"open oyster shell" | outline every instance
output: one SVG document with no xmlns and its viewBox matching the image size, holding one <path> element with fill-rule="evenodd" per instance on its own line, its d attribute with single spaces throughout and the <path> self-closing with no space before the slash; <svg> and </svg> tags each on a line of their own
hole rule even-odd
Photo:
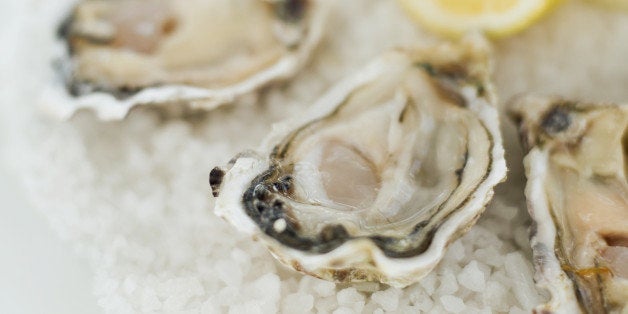
<svg viewBox="0 0 628 314">
<path fill-rule="evenodd" d="M 261 239 L 277 259 L 296 270 L 321 278 L 340 282 L 359 281 L 378 281 L 401 287 L 413 283 L 433 269 L 444 253 L 445 247 L 475 223 L 493 194 L 493 187 L 503 179 L 506 171 L 493 89 L 489 78 L 485 42 L 471 40 L 461 45 L 442 45 L 426 49 L 397 49 L 384 54 L 358 73 L 340 82 L 301 116 L 277 125 L 260 149 L 262 155 L 250 152 L 239 155 L 224 168 L 216 167 L 210 172 L 210 184 L 216 199 L 215 212 L 240 230 Z"/>
<path fill-rule="evenodd" d="M 64 47 L 58 68 L 64 77 L 65 87 L 61 82 L 45 96 L 44 104 L 49 111 L 61 118 L 67 118 L 80 108 L 92 108 L 102 119 L 122 119 L 133 106 L 141 104 L 190 104 L 194 107 L 208 109 L 233 101 L 237 97 L 249 94 L 273 81 L 290 77 L 301 67 L 319 40 L 327 10 L 325 0 L 191 0 L 185 1 L 165 0 L 85 0 L 78 4 L 59 30 L 60 44 Z"/>
<path fill-rule="evenodd" d="M 531 240 L 536 266 L 536 280 L 539 287 L 548 291 L 552 297 L 548 303 L 540 306 L 535 310 L 540 313 L 628 313 L 628 185 L 626 179 L 628 156 L 628 107 L 608 104 L 593 104 L 568 101 L 562 99 L 531 96 L 517 99 L 512 103 L 512 115 L 519 125 L 523 144 L 528 151 L 525 161 L 526 172 L 528 179 L 526 190 L 529 211 L 534 221 Z"/>
</svg>

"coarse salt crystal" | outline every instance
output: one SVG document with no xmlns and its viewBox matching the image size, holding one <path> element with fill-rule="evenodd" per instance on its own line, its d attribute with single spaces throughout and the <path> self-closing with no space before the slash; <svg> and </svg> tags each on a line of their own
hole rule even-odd
<svg viewBox="0 0 628 314">
<path fill-rule="evenodd" d="M 401 314 L 410 314 L 421 313 L 421 310 L 416 306 L 408 305 L 404 305 L 399 308 L 397 312 Z"/>
<path fill-rule="evenodd" d="M 162 306 L 161 302 L 152 289 L 145 289 L 141 295 L 140 300 L 141 309 L 143 312 L 147 312 L 159 310 Z"/>
<path fill-rule="evenodd" d="M 300 293 L 294 293 L 286 296 L 283 301 L 283 309 L 282 307 L 284 313 L 293 313 L 306 312 L 312 309 L 314 304 L 314 299 L 312 295 Z"/>
<path fill-rule="evenodd" d="M 239 267 L 247 267 L 250 265 L 251 261 L 251 256 L 245 252 L 242 249 L 235 247 L 230 253 L 231 258 L 241 266 Z"/>
<path fill-rule="evenodd" d="M 433 307 L 434 303 L 430 297 L 426 295 L 425 295 L 413 302 L 416 306 L 419 309 L 424 312 L 428 312 Z"/>
<path fill-rule="evenodd" d="M 338 308 L 331 313 L 335 314 L 352 314 L 356 313 L 352 308 L 346 307 L 340 307 Z"/>
<path fill-rule="evenodd" d="M 516 216 L 518 212 L 518 208 L 513 206 L 500 206 L 491 212 L 497 216 L 505 220 L 511 220 Z"/>
<path fill-rule="evenodd" d="M 130 295 L 135 291 L 137 287 L 137 283 L 136 282 L 133 278 L 129 277 L 128 277 L 123 281 L 123 285 L 122 286 L 126 294 Z"/>
<path fill-rule="evenodd" d="M 516 306 L 514 306 L 509 309 L 509 314 L 526 314 L 530 312 L 528 311 L 522 310 L 522 309 Z"/>
<path fill-rule="evenodd" d="M 254 301 L 245 301 L 247 302 L 232 305 L 229 309 L 229 314 L 263 314 L 264 312 L 262 308 L 262 304 L 258 302 Z"/>
<path fill-rule="evenodd" d="M 217 293 L 216 302 L 223 305 L 231 305 L 229 304 L 237 303 L 237 299 L 241 296 L 239 294 L 240 290 L 236 287 L 232 287 L 228 286 L 222 289 Z"/>
<path fill-rule="evenodd" d="M 216 262 L 214 269 L 217 276 L 219 278 L 228 286 L 237 286 L 241 285 L 242 281 L 243 275 L 242 271 L 239 265 L 231 260 L 224 259 Z"/>
<path fill-rule="evenodd" d="M 466 288 L 470 290 L 478 292 L 484 290 L 485 286 L 485 280 L 484 273 L 479 269 L 476 261 L 472 261 L 464 267 L 462 271 L 458 274 L 457 278 L 459 283 Z"/>
<path fill-rule="evenodd" d="M 221 313 L 220 307 L 219 307 L 213 299 L 214 298 L 210 298 L 201 305 L 201 309 L 200 313 L 205 314 L 217 314 Z M 143 310 L 143 312 L 148 312 L 147 310 Z"/>
<path fill-rule="evenodd" d="M 355 302 L 364 301 L 364 296 L 358 292 L 355 288 L 351 287 L 342 290 L 337 293 L 337 296 L 338 304 L 343 305 L 351 305 L 355 303 Z"/>
<path fill-rule="evenodd" d="M 420 286 L 424 288 L 426 293 L 430 295 L 434 293 L 436 286 L 437 277 L 435 272 L 432 272 L 419 281 Z"/>
<path fill-rule="evenodd" d="M 383 291 L 379 291 L 372 294 L 371 299 L 378 304 L 381 305 L 384 310 L 389 311 L 393 311 L 397 309 L 399 301 L 399 297 L 401 296 L 402 290 L 395 288 L 390 288 Z"/>
<path fill-rule="evenodd" d="M 335 291 L 336 285 L 332 282 L 321 280 L 319 279 L 317 283 L 315 284 L 314 285 L 313 289 L 318 295 L 322 297 L 326 297 L 331 296 L 335 294 L 336 290 Z"/>
<path fill-rule="evenodd" d="M 476 307 L 468 306 L 470 305 L 466 304 L 467 305 L 464 311 L 465 314 L 491 314 L 492 312 L 493 311 L 489 308 L 485 308 L 479 309 Z"/>
<path fill-rule="evenodd" d="M 316 308 L 318 312 L 330 312 L 332 309 L 337 308 L 337 301 L 335 296 L 327 296 L 329 297 L 319 298 L 315 303 L 315 308 Z"/>
<path fill-rule="evenodd" d="M 251 293 L 253 298 L 267 300 L 270 302 L 272 302 L 279 299 L 280 293 L 280 284 L 281 286 L 280 278 L 276 274 L 270 273 L 271 274 L 266 274 L 257 279 L 251 286 L 252 290 Z"/>
<path fill-rule="evenodd" d="M 486 286 L 486 289 L 484 290 L 482 295 L 483 303 L 497 311 L 506 311 L 508 308 L 503 300 L 506 298 L 508 292 L 508 288 L 496 281 L 489 281 Z"/>
<path fill-rule="evenodd" d="M 513 291 L 517 299 L 524 308 L 529 309 L 533 307 L 539 303 L 538 294 L 537 296 L 532 277 L 533 279 L 533 273 L 531 267 L 521 253 L 517 252 L 514 252 L 506 255 L 505 267 L 508 277 L 510 277 L 513 282 Z"/>
<path fill-rule="evenodd" d="M 477 249 L 474 253 L 475 258 L 482 262 L 494 267 L 500 267 L 503 263 L 502 253 L 501 255 L 494 247 L 490 246 L 489 247 Z"/>
<path fill-rule="evenodd" d="M 350 287 L 342 290 L 338 292 L 337 297 L 338 303 L 339 305 L 351 307 L 355 312 L 360 312 L 363 310 L 365 303 L 365 297 L 360 293 L 354 287 Z"/>
<path fill-rule="evenodd" d="M 458 313 L 462 312 L 466 307 L 462 299 L 459 298 L 454 296 L 446 295 L 440 297 L 440 301 L 445 310 L 450 311 L 448 312 Z"/>
<path fill-rule="evenodd" d="M 450 260 L 453 261 L 458 262 L 462 260 L 465 256 L 465 249 L 461 241 L 457 240 L 452 243 L 447 249 L 445 258 Z"/>
<path fill-rule="evenodd" d="M 437 293 L 443 295 L 449 295 L 455 293 L 458 289 L 458 285 L 457 280 L 455 276 L 451 270 L 446 269 L 441 276 L 440 281 L 440 285 L 437 290 Z"/>
</svg>

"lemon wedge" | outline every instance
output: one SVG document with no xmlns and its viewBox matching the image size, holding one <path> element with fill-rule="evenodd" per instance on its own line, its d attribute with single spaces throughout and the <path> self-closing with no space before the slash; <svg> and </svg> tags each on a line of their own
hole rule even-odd
<svg viewBox="0 0 628 314">
<path fill-rule="evenodd" d="M 628 10 L 628 0 L 588 0 L 588 2 L 598 4 L 600 4 L 610 9 L 617 9 Z"/>
<path fill-rule="evenodd" d="M 524 29 L 553 8 L 560 0 L 398 0 L 411 16 L 431 30 L 450 37 L 458 37 L 466 32 L 481 31 L 492 37 L 500 37 L 510 35 Z"/>
</svg>

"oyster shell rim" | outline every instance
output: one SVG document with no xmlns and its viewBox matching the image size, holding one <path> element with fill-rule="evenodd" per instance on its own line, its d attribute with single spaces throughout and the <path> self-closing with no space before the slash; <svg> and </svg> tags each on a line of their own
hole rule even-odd
<svg viewBox="0 0 628 314">
<path fill-rule="evenodd" d="M 553 221 L 544 191 L 543 183 L 547 173 L 547 161 L 549 156 L 534 148 L 524 157 L 524 166 L 531 176 L 527 176 L 527 181 L 524 192 L 528 201 L 533 197 L 545 202 L 536 206 L 528 205 L 528 212 L 532 220 L 530 235 L 530 244 L 532 249 L 535 272 L 534 278 L 536 286 L 550 293 L 550 300 L 544 304 L 537 306 L 534 310 L 542 313 L 546 312 L 555 313 L 579 313 L 580 309 L 572 282 L 563 270 L 557 256 L 553 253 L 556 242 L 557 231 L 554 224 L 539 224 L 536 217 L 545 221 Z"/>
<path fill-rule="evenodd" d="M 482 83 L 486 83 L 489 90 L 486 94 L 489 101 L 476 97 L 476 91 L 465 88 L 461 89 L 462 96 L 467 100 L 468 107 L 477 117 L 493 140 L 489 153 L 492 160 L 485 178 L 468 197 L 469 201 L 448 217 L 435 233 L 428 247 L 418 255 L 407 257 L 389 257 L 373 241 L 363 238 L 348 240 L 327 253 L 315 254 L 285 246 L 278 240 L 264 233 L 241 208 L 242 197 L 252 181 L 261 173 L 270 167 L 270 163 L 263 157 L 254 158 L 244 157 L 238 158 L 224 177 L 222 184 L 230 185 L 231 189 L 222 189 L 216 201 L 214 211 L 219 216 L 228 221 L 242 232 L 263 240 L 273 255 L 283 263 L 291 266 L 297 270 L 320 278 L 337 281 L 344 281 L 348 275 L 351 281 L 376 280 L 397 287 L 404 287 L 416 281 L 431 271 L 442 258 L 449 242 L 471 227 L 479 217 L 492 197 L 494 186 L 505 180 L 506 168 L 497 108 L 489 102 L 495 102 L 491 84 L 488 79 L 488 73 L 483 73 Z M 361 70 L 340 81 L 313 104 L 303 115 L 273 126 L 273 131 L 266 138 L 257 151 L 271 152 L 273 146 L 296 128 L 307 122 L 320 118 L 336 107 L 352 90 L 373 80 L 386 68 L 386 60 L 381 56 Z M 374 267 L 361 273 L 359 269 L 331 269 L 327 262 L 337 260 L 349 261 L 364 254 L 368 254 Z M 331 272 L 328 274 L 321 274 L 321 270 Z M 277 251 L 274 246 L 282 248 Z"/>
<path fill-rule="evenodd" d="M 66 121 L 80 111 L 92 111 L 101 121 L 115 121 L 124 119 L 135 106 L 165 106 L 185 102 L 185 106 L 191 109 L 200 109 L 208 111 L 232 102 L 241 97 L 252 94 L 258 89 L 278 81 L 285 80 L 297 74 L 310 58 L 323 36 L 325 26 L 325 22 L 330 10 L 329 0 L 309 0 L 314 6 L 308 27 L 307 34 L 297 49 L 281 58 L 275 63 L 241 82 L 224 87 L 214 89 L 178 84 L 168 84 L 143 88 L 126 98 L 120 99 L 111 93 L 104 91 L 95 91 L 84 95 L 74 96 L 70 94 L 64 81 L 56 74 L 56 78 L 52 80 L 42 93 L 39 106 L 43 112 L 59 120 Z M 52 60 L 70 60 L 71 55 L 64 37 L 59 35 L 55 41 L 55 51 L 51 57 Z M 64 27 L 69 12 L 58 20 L 59 27 Z M 59 73 L 65 69 L 55 69 Z"/>
<path fill-rule="evenodd" d="M 547 136 L 564 130 L 563 122 L 558 119 L 547 120 L 556 112 L 565 108 L 576 112 L 615 109 L 628 113 L 628 105 L 623 103 L 578 101 L 574 101 L 557 95 L 521 94 L 513 97 L 509 100 L 507 106 L 508 114 L 517 127 L 521 144 L 524 150 L 523 162 L 525 170 L 526 183 L 524 193 L 526 198 L 527 210 L 532 220 L 529 234 L 535 272 L 534 276 L 535 286 L 549 294 L 548 301 L 538 305 L 534 308 L 533 313 L 565 314 L 589 312 L 590 308 L 584 308 L 578 295 L 578 289 L 573 279 L 567 273 L 557 251 L 559 233 L 546 191 L 545 182 L 548 177 L 552 145 L 545 145 Z M 530 130 L 528 125 L 522 116 L 522 106 L 527 105 L 539 104 L 544 108 L 538 114 L 530 119 L 533 125 L 538 122 L 538 130 Z M 627 282 L 627 279 L 618 279 Z"/>
</svg>

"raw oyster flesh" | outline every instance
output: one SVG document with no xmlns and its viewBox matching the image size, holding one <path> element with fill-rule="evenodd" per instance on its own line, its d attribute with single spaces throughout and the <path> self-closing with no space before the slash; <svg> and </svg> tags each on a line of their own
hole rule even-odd
<svg viewBox="0 0 628 314">
<path fill-rule="evenodd" d="M 318 41 L 323 23 L 325 7 L 322 0 L 190 0 L 186 1 L 164 0 L 86 0 L 79 3 L 60 28 L 59 33 L 66 46 L 67 55 L 60 64 L 65 78 L 67 90 L 72 96 L 84 96 L 99 92 L 109 93 L 119 101 L 127 99 L 146 89 L 152 89 L 148 96 L 140 97 L 134 102 L 171 102 L 189 99 L 202 99 L 195 105 L 211 107 L 231 101 L 236 97 L 249 93 L 274 80 L 290 77 L 300 68 Z"/>
<path fill-rule="evenodd" d="M 449 44 L 423 49 L 398 49 L 386 53 L 355 75 L 341 82 L 301 116 L 278 125 L 262 145 L 264 155 L 248 152 L 238 156 L 225 168 L 215 167 L 210 174 L 210 184 L 216 197 L 215 212 L 243 231 L 262 239 L 281 262 L 307 274 L 333 281 L 378 281 L 397 286 L 405 286 L 416 281 L 431 270 L 442 257 L 446 246 L 475 223 L 493 194 L 493 187 L 505 177 L 505 165 L 493 90 L 489 82 L 485 41 L 469 40 L 457 45 Z"/>
<path fill-rule="evenodd" d="M 528 152 L 525 163 L 528 180 L 526 190 L 529 211 L 534 221 L 532 236 L 532 245 L 537 273 L 535 278 L 539 287 L 548 290 L 551 295 L 550 302 L 536 309 L 543 313 L 576 313 L 580 311 L 588 313 L 628 313 L 628 185 L 626 179 L 628 156 L 628 106 L 574 102 L 559 99 L 528 96 L 515 100 L 512 106 L 512 114 L 519 123 L 522 141 Z"/>
</svg>

